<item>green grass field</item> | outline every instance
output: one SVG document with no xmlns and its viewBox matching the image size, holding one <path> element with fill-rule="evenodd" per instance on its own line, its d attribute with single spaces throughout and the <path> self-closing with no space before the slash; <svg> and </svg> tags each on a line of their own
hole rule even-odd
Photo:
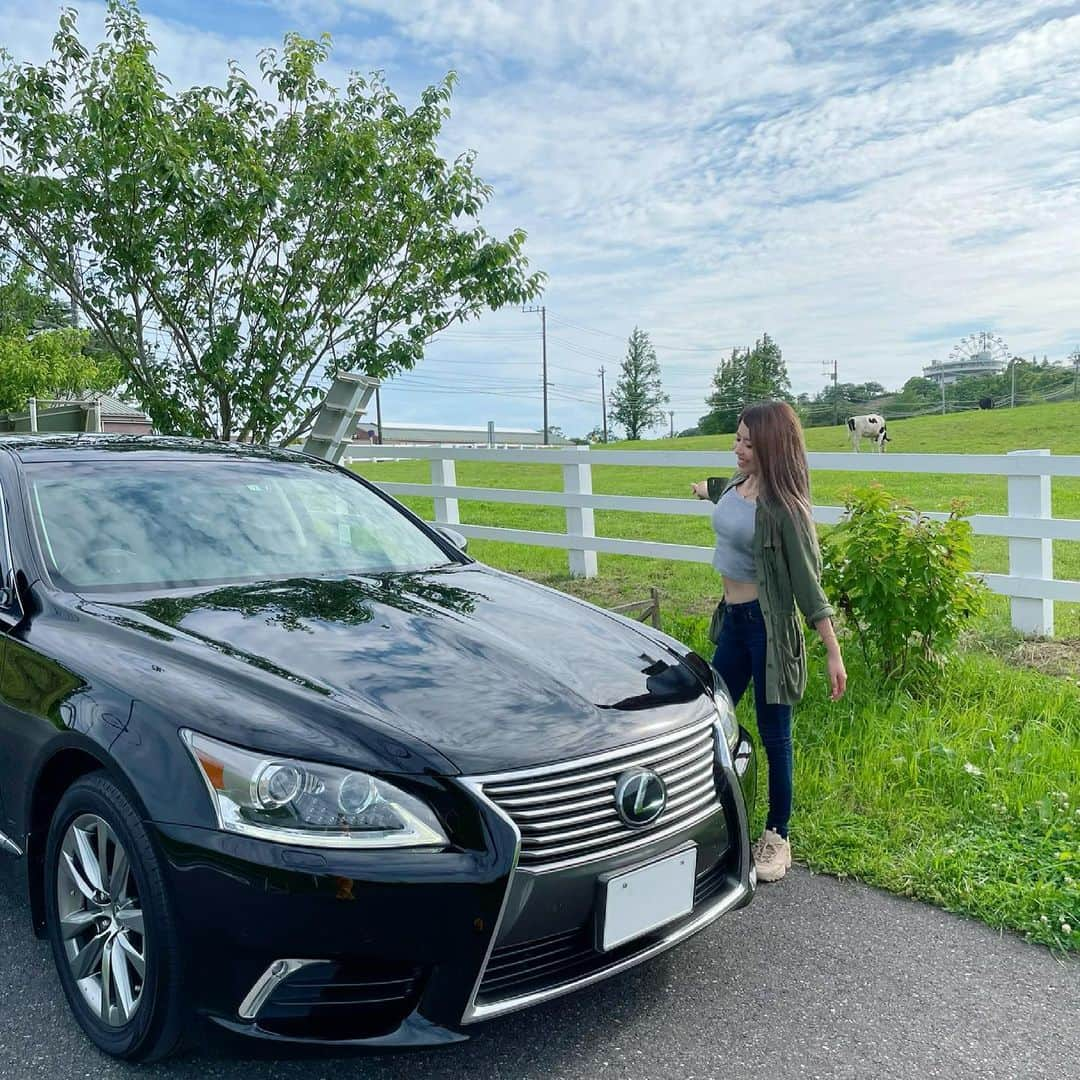
<svg viewBox="0 0 1080 1080">
<path fill-rule="evenodd" d="M 855 647 L 846 646 L 851 688 L 840 704 L 826 699 L 822 651 L 812 646 L 810 689 L 796 713 L 796 802 L 791 832 L 796 858 L 819 870 L 860 879 L 1007 927 L 1056 949 L 1080 950 L 1080 605 L 1056 605 L 1058 643 L 1022 655 L 1055 657 L 1042 671 L 1016 665 L 1022 648 L 1009 630 L 1006 600 L 992 597 L 988 614 L 928 692 L 883 694 L 876 674 L 862 669 Z M 661 590 L 665 629 L 709 656 L 706 621 L 716 599 L 718 580 L 708 565 L 600 554 L 598 577 L 589 581 L 569 579 L 565 551 L 475 540 L 469 548 L 474 557 L 609 606 L 643 598 L 651 586 Z M 1057 454 L 1080 454 L 1080 402 L 889 422 L 893 451 L 979 453 L 1047 447 Z M 882 473 L 882 486 L 925 510 L 948 509 L 952 498 L 966 498 L 972 512 L 1005 513 L 1005 478 Z M 597 535 L 710 546 L 712 535 L 707 518 L 597 511 Z M 593 463 L 593 488 L 598 493 L 681 497 L 701 472 L 694 469 L 603 466 L 600 448 Z M 559 466 L 457 463 L 459 485 L 560 491 L 563 482 Z M 565 532 L 563 510 L 463 500 L 461 521 L 505 527 Z M 429 482 L 431 472 L 425 460 L 360 464 L 357 470 L 374 481 Z M 812 478 L 816 504 L 840 504 L 844 489 L 873 481 L 869 476 L 819 471 Z M 730 436 L 613 444 L 618 449 L 730 449 Z M 1080 480 L 1053 481 L 1053 513 L 1080 520 Z M 982 537 L 975 539 L 979 569 L 1007 570 L 1007 541 Z M 1054 551 L 1056 576 L 1080 580 L 1080 542 L 1058 542 Z M 846 429 L 821 428 L 806 433 L 810 450 L 846 450 Z M 426 518 L 433 514 L 430 498 L 404 499 Z M 753 730 L 753 708 L 745 699 L 738 708 L 744 725 Z"/>
<path fill-rule="evenodd" d="M 959 453 L 999 453 L 1014 449 L 1047 448 L 1059 454 L 1080 454 L 1080 402 L 889 422 L 895 451 Z M 600 554 L 597 596 L 613 604 L 646 594 L 650 586 L 658 586 L 678 609 L 690 611 L 706 609 L 717 589 L 715 576 L 710 566 Z M 948 510 L 953 499 L 964 499 L 972 513 L 1005 514 L 1007 505 L 1005 477 L 883 473 L 878 479 L 887 490 L 924 510 Z M 679 498 L 688 495 L 690 482 L 702 478 L 700 469 L 668 467 L 603 466 L 603 447 L 595 450 L 591 476 L 595 493 Z M 596 535 L 709 546 L 714 540 L 708 518 L 622 512 L 596 511 Z M 557 491 L 563 486 L 560 466 L 457 462 L 457 478 L 459 485 Z M 469 549 L 478 559 L 556 584 L 568 576 L 565 551 L 474 540 Z M 461 501 L 461 521 L 498 527 L 565 532 L 565 513 L 562 509 L 489 502 Z M 846 489 L 875 482 L 873 475 L 818 470 L 812 477 L 814 502 L 820 505 L 840 505 Z M 430 467 L 427 461 L 365 463 L 357 470 L 374 481 L 430 482 Z M 730 435 L 608 445 L 613 449 L 690 450 L 730 450 Z M 1080 519 L 1080 478 L 1054 479 L 1051 506 L 1055 516 Z M 995 537 L 975 537 L 976 566 L 983 571 L 1007 572 L 1007 539 Z M 1058 540 L 1054 545 L 1055 575 L 1060 578 L 1080 580 L 1080 542 Z M 809 450 L 833 451 L 847 449 L 847 428 L 814 428 L 806 432 Z M 1059 637 L 1080 639 L 1080 604 L 1056 605 L 1056 632 Z M 431 499 L 409 497 L 402 500 L 426 518 L 433 514 Z M 996 597 L 991 605 L 991 618 L 1007 624 L 1007 601 Z"/>
</svg>

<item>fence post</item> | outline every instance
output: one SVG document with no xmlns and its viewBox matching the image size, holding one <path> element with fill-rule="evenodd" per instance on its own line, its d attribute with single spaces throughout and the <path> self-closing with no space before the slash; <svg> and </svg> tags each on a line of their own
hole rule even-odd
<svg viewBox="0 0 1080 1080">
<path fill-rule="evenodd" d="M 1047 518 L 1052 517 L 1051 502 L 1051 479 L 1048 475 L 1008 476 L 1008 516 Z M 1009 538 L 1009 575 L 1047 580 L 1053 580 L 1053 549 L 1051 539 Z M 1013 628 L 1026 635 L 1052 636 L 1054 632 L 1054 605 L 1052 600 L 1026 597 L 1010 597 L 1011 620 Z M 1052 452 L 1047 449 L 1013 451 L 1007 456 L 1034 455 L 1046 456 Z"/>
<path fill-rule="evenodd" d="M 37 433 L 38 429 L 37 398 L 31 397 L 28 402 L 29 412 L 29 416 L 30 432 Z"/>
<path fill-rule="evenodd" d="M 431 459 L 431 481 L 433 485 L 446 486 L 456 486 L 456 462 L 452 459 Z M 434 497 L 434 517 L 436 522 L 447 524 L 460 524 L 458 498 Z"/>
<path fill-rule="evenodd" d="M 570 494 L 592 494 L 591 467 L 587 460 L 579 464 L 563 465 L 564 492 Z M 595 537 L 594 512 L 591 507 L 566 507 L 566 535 Z M 569 549 L 569 569 L 571 576 L 591 578 L 597 576 L 597 553 L 591 550 L 579 549 Z M 582 447 L 582 453 L 588 453 L 589 447 Z"/>
</svg>

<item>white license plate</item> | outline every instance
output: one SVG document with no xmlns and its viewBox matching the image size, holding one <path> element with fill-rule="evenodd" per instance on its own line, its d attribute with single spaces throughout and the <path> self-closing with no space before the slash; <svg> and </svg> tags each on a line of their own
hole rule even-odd
<svg viewBox="0 0 1080 1080">
<path fill-rule="evenodd" d="M 692 911 L 696 871 L 696 846 L 691 846 L 629 871 L 619 873 L 601 881 L 601 921 L 598 943 L 602 951 L 607 951 L 659 927 Z"/>
</svg>

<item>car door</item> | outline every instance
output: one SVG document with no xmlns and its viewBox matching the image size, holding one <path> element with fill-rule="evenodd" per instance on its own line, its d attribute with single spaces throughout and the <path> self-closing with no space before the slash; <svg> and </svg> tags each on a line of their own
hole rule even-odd
<svg viewBox="0 0 1080 1080">
<path fill-rule="evenodd" d="M 65 633 L 70 630 L 70 616 L 48 617 L 33 598 L 37 573 L 28 551 L 28 529 L 23 513 L 21 479 L 9 456 L 0 450 L 0 527 L 4 531 L 0 543 L 0 710 L 0 829 L 9 839 L 9 845 L 0 840 L 0 846 L 11 853 L 10 842 L 22 848 L 29 823 L 25 819 L 33 777 L 51 745 L 57 745 L 76 725 L 73 697 L 87 685 L 65 662 Z"/>
<path fill-rule="evenodd" d="M 19 617 L 18 599 L 14 589 L 14 574 L 8 525 L 8 499 L 10 485 L 4 476 L 0 474 L 0 686 L 2 686 L 8 650 L 8 633 Z M 0 703 L 0 852 L 15 854 L 20 850 L 11 836 L 15 827 L 6 812 L 11 798 L 6 789 L 10 788 L 9 764 L 12 760 L 11 749 L 5 738 L 4 708 Z"/>
</svg>

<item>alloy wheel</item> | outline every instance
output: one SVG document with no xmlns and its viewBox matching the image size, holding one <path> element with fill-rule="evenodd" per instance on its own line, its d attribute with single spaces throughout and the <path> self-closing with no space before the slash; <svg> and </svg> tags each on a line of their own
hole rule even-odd
<svg viewBox="0 0 1080 1080">
<path fill-rule="evenodd" d="M 57 868 L 57 898 L 60 932 L 71 975 L 91 1010 L 109 1027 L 118 1028 L 129 1022 L 139 1007 L 145 981 L 147 950 L 143 912 L 129 856 L 111 826 L 102 818 L 93 814 L 81 814 L 69 826 L 62 841 Z"/>
</svg>

